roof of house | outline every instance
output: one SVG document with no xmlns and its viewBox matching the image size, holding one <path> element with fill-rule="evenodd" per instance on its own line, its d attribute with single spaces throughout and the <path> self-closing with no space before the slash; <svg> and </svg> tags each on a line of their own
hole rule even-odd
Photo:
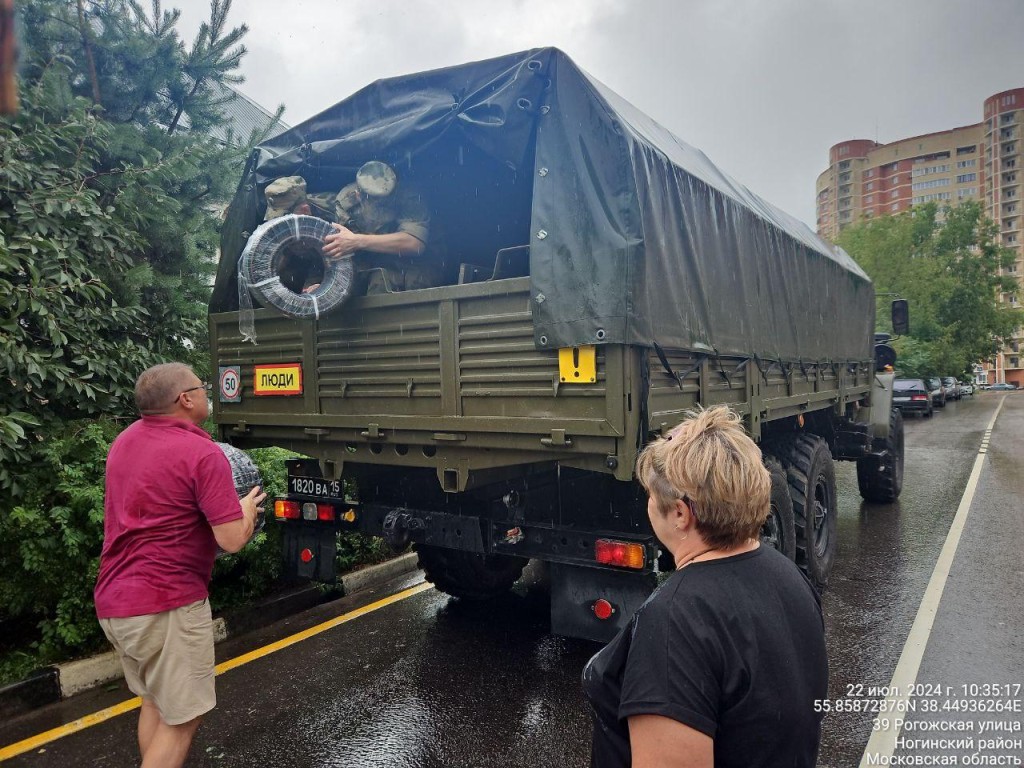
<svg viewBox="0 0 1024 768">
<path fill-rule="evenodd" d="M 292 127 L 280 119 L 274 121 L 274 114 L 266 109 L 232 86 L 218 83 L 211 83 L 211 87 L 216 91 L 217 98 L 224 100 L 220 108 L 224 118 L 223 122 L 209 129 L 209 135 L 223 143 L 228 143 L 229 133 L 235 143 L 247 141 L 254 131 L 262 131 L 273 121 L 273 126 L 262 140 L 266 140 L 288 130 Z M 190 126 L 187 113 L 182 116 L 180 123 L 184 129 Z"/>
<path fill-rule="evenodd" d="M 270 112 L 236 89 L 229 86 L 218 86 L 236 95 L 223 105 L 225 123 L 212 131 L 212 135 L 222 141 L 227 141 L 227 133 L 230 128 L 237 140 L 246 140 L 256 130 L 262 130 L 268 123 L 274 119 L 274 114 Z M 290 129 L 289 125 L 278 119 L 274 123 L 266 138 L 270 138 Z"/>
</svg>

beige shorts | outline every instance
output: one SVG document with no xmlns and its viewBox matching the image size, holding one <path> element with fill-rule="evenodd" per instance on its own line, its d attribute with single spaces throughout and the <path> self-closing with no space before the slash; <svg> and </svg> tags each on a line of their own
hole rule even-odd
<svg viewBox="0 0 1024 768">
<path fill-rule="evenodd" d="M 121 659 L 127 684 L 132 692 L 155 703 L 164 722 L 170 725 L 183 724 L 213 709 L 216 704 L 213 623 L 208 598 L 191 604 L 157 614 L 99 620 L 101 627 Z"/>
</svg>

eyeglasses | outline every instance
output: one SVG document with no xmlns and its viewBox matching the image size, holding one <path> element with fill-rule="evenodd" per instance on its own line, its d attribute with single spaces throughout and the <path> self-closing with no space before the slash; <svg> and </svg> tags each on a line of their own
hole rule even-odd
<svg viewBox="0 0 1024 768">
<path fill-rule="evenodd" d="M 201 383 L 201 384 L 187 389 L 180 392 L 178 396 L 175 400 L 175 402 L 184 394 L 197 390 L 203 389 L 208 394 L 212 393 L 212 385 L 209 383 Z"/>
</svg>

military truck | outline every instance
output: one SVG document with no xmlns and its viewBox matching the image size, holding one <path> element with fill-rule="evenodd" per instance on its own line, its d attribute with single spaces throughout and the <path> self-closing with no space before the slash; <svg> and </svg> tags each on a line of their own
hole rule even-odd
<svg viewBox="0 0 1024 768">
<path fill-rule="evenodd" d="M 530 558 L 550 564 L 552 628 L 561 634 L 607 640 L 650 593 L 662 564 L 633 468 L 643 445 L 679 422 L 688 408 L 726 404 L 742 415 L 773 476 L 772 508 L 762 539 L 794 559 L 819 588 L 827 583 L 837 546 L 835 460 L 855 461 L 861 494 L 871 502 L 891 502 L 901 493 L 904 427 L 891 403 L 891 347 L 873 344 L 876 299 L 870 280 L 849 256 L 726 176 L 707 159 L 576 66 L 565 54 L 551 47 L 373 83 L 342 102 L 258 147 L 250 158 L 223 227 L 222 254 L 210 308 L 212 359 L 220 384 L 213 411 L 222 439 L 244 448 L 276 444 L 305 456 L 289 462 L 289 494 L 275 503 L 289 571 L 303 578 L 332 580 L 337 531 L 358 531 L 384 537 L 396 548 L 415 546 L 427 578 L 440 589 L 464 599 L 484 599 L 509 590 Z M 369 158 L 384 161 L 426 193 L 431 213 L 430 256 L 444 269 L 444 286 L 360 296 L 359 280 L 338 307 L 303 318 L 266 307 L 240 311 L 237 261 L 264 214 L 263 190 L 276 177 L 302 175 L 312 193 L 339 190 Z M 897 304 L 893 326 L 900 333 L 906 309 Z"/>
</svg>

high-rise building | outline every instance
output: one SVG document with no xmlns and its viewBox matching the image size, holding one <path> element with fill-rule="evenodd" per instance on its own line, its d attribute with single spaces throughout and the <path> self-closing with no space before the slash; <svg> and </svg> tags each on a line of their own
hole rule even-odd
<svg viewBox="0 0 1024 768">
<path fill-rule="evenodd" d="M 834 240 L 845 226 L 867 219 L 903 212 L 929 201 L 954 205 L 966 199 L 981 200 L 987 216 L 998 224 L 1000 244 L 1017 252 L 1016 262 L 1005 272 L 1019 278 L 1024 272 L 1024 211 L 1021 194 L 1024 163 L 1024 87 L 995 94 L 983 102 L 983 122 L 882 144 L 869 140 L 850 140 L 835 145 L 830 149 L 829 168 L 817 177 L 817 228 L 820 235 Z M 1024 352 L 1024 329 L 1019 329 L 1007 348 L 979 371 L 979 378 L 990 383 L 1006 381 L 1024 387 Z M 1012 292 L 999 295 L 996 300 L 1017 308 L 1024 298 Z"/>
</svg>

